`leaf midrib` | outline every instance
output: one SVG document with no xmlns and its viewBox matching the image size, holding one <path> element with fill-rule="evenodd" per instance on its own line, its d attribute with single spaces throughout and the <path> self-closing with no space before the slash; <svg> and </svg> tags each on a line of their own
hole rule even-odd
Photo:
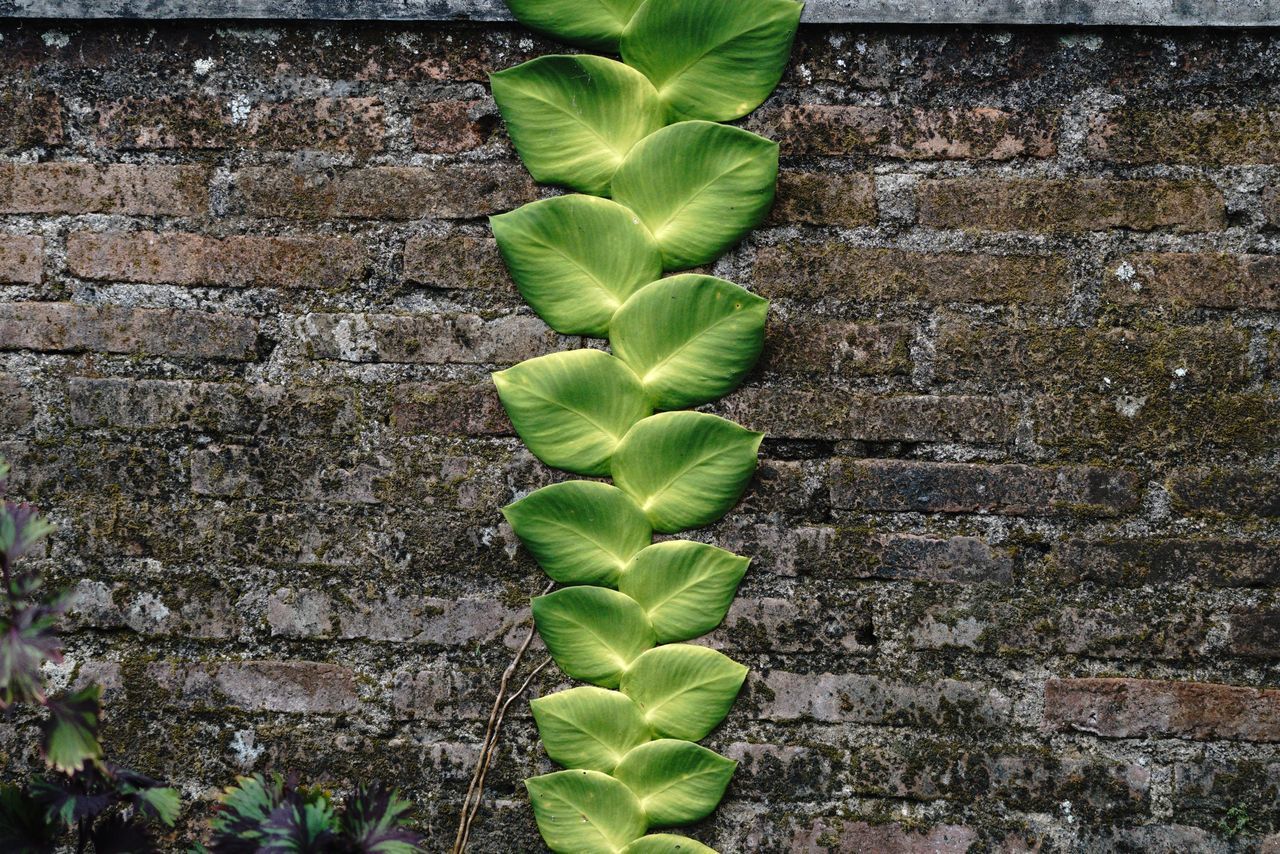
<svg viewBox="0 0 1280 854">
<path fill-rule="evenodd" d="M 731 310 L 731 312 L 719 318 L 714 322 L 702 328 L 648 369 L 642 379 L 642 383 L 648 384 L 655 373 L 660 373 L 662 369 L 685 350 L 723 324 L 742 316 L 740 311 Z"/>
</svg>

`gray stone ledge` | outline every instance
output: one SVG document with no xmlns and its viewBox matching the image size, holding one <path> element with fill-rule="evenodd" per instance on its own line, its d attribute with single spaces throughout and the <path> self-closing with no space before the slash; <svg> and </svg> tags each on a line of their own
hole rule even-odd
<svg viewBox="0 0 1280 854">
<path fill-rule="evenodd" d="M 1280 0 L 808 0 L 803 20 L 812 23 L 1008 24 L 1136 25 L 1141 26 L 1280 26 Z M 74 19 L 132 18 L 149 19 L 286 19 L 309 20 L 456 20 L 498 21 L 511 19 L 502 0 L 0 0 L 0 17 Z"/>
</svg>

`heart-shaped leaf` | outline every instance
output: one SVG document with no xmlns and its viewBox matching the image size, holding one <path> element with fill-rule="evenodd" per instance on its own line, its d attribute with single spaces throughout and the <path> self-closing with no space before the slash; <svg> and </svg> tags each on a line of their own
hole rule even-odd
<svg viewBox="0 0 1280 854">
<path fill-rule="evenodd" d="M 589 55 L 554 55 L 541 57 L 491 75 L 492 91 L 517 151 L 534 178 L 540 182 L 561 185 L 596 195 L 608 195 L 613 174 L 634 145 L 664 125 L 664 110 L 651 83 L 643 74 L 615 60 Z"/>
<path fill-rule="evenodd" d="M 634 600 L 616 591 L 594 586 L 576 586 L 562 589 L 548 595 L 533 598 L 532 611 L 539 634 L 561 670 L 571 677 L 609 688 L 616 688 L 624 671 L 641 653 L 652 648 L 656 642 L 653 630 L 643 610 Z"/>
<path fill-rule="evenodd" d="M 764 219 L 773 201 L 778 164 L 778 144 L 743 129 L 702 121 L 676 123 L 649 135 L 634 146 L 613 176 L 612 190 L 614 199 L 634 211 L 656 239 L 662 253 L 664 270 L 683 269 L 712 262 Z"/>
<path fill-rule="evenodd" d="M 763 436 L 717 416 L 695 412 L 666 412 L 636 422 L 615 450 L 611 464 L 615 484 L 638 504 L 657 531 L 669 533 L 702 526 L 720 519 L 740 498 L 756 468 L 758 449 Z"/>
<path fill-rule="evenodd" d="M 671 644 L 654 648 L 639 656 L 626 671 L 621 682 L 621 691 L 635 701 L 653 732 L 659 737 L 697 741 L 706 736 L 727 714 L 745 679 L 748 669 L 719 652 L 705 647 L 686 644 Z"/>
<path fill-rule="evenodd" d="M 634 291 L 658 278 L 662 271 L 662 256 L 653 237 L 632 211 L 608 199 L 574 194 L 534 202 L 507 213 L 491 217 L 490 222 L 501 253 L 523 297 L 549 326 L 565 335 L 607 336 L 611 316 Z"/>
<path fill-rule="evenodd" d="M 673 834 L 650 834 L 636 840 L 624 848 L 620 854 L 718 854 L 715 850 L 691 838 Z"/>
<path fill-rule="evenodd" d="M 637 797 L 623 783 L 603 773 L 589 770 L 568 770 L 526 779 L 525 783 L 538 826 L 545 842 L 552 851 L 567 854 L 614 854 L 644 833 L 648 826 Z"/>
<path fill-rule="evenodd" d="M 623 492 L 611 485 L 588 481 L 572 481 L 546 486 L 504 508 L 502 512 L 514 531 L 550 577 L 563 584 L 602 584 L 613 586 L 632 556 L 651 542 L 652 528 L 642 510 Z"/>
<path fill-rule="evenodd" d="M 700 0 L 694 4 L 683 0 L 647 0 L 635 14 L 622 37 L 620 47 L 625 62 L 643 72 L 654 83 L 671 119 L 701 119 L 727 122 L 745 115 L 760 105 L 776 87 L 785 69 L 803 6 L 792 0 Z"/>
<path fill-rule="evenodd" d="M 686 640 L 712 631 L 724 618 L 751 560 L 703 543 L 678 540 L 656 543 L 637 553 L 624 571 L 618 585 L 620 591 L 636 601 L 646 612 L 659 643 Z"/>
<path fill-rule="evenodd" d="M 707 275 L 683 274 L 657 281 L 640 289 L 618 310 L 610 324 L 610 340 L 614 353 L 635 372 L 657 409 L 678 409 L 692 407 L 720 398 L 735 389 L 754 364 L 763 346 L 768 301 L 728 281 Z"/>
<path fill-rule="evenodd" d="M 507 5 L 518 20 L 529 27 L 584 47 L 614 53 L 618 53 L 620 36 L 643 0 L 507 0 Z"/>
<path fill-rule="evenodd" d="M 630 750 L 650 739 L 649 729 L 638 708 L 629 698 L 619 692 L 591 686 L 581 686 L 532 700 L 530 705 L 548 755 L 559 764 L 568 768 L 583 768 L 609 773 Z"/>
<path fill-rule="evenodd" d="M 673 739 L 660 739 L 640 745 L 629 752 L 614 769 L 613 776 L 625 783 L 639 799 L 651 826 L 683 825 L 698 821 L 710 814 L 721 800 L 738 763 L 692 742 Z"/>
<path fill-rule="evenodd" d="M 635 374 L 619 359 L 597 350 L 583 349 L 550 354 L 528 360 L 492 375 L 503 404 L 519 436 L 538 458 L 550 466 L 585 475 L 608 475 L 612 453 L 631 426 L 653 412 L 645 392 Z"/>
</svg>

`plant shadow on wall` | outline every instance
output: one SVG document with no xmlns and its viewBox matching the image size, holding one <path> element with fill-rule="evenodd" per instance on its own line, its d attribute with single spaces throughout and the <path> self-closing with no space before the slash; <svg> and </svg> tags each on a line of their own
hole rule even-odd
<svg viewBox="0 0 1280 854">
<path fill-rule="evenodd" d="M 709 647 L 684 643 L 716 628 L 728 610 L 750 560 L 701 542 L 653 539 L 711 524 L 735 506 L 755 472 L 762 435 L 712 414 L 690 411 L 734 391 L 761 352 L 768 303 L 733 283 L 706 274 L 661 275 L 712 263 L 763 220 L 773 201 L 778 165 L 777 143 L 720 122 L 739 119 L 760 105 L 778 84 L 788 60 L 802 6 L 790 0 L 508 0 L 520 21 L 577 45 L 620 55 L 622 61 L 591 55 L 545 56 L 492 75 L 492 91 L 518 153 L 536 180 L 577 192 L 538 201 L 490 220 L 501 253 L 525 301 L 558 333 L 608 339 L 610 351 L 582 349 L 534 358 L 493 375 L 497 391 L 518 435 L 541 462 L 574 474 L 613 481 L 575 480 L 544 487 L 502 509 L 516 535 L 561 589 L 532 600 L 535 626 L 562 673 L 587 684 L 533 700 L 532 710 L 548 756 L 566 769 L 525 781 L 544 842 L 555 852 L 647 854 L 712 850 L 690 838 L 649 829 L 691 824 L 710 815 L 722 798 L 737 764 L 698 744 L 726 717 L 748 669 Z M 517 660 L 504 676 L 471 788 L 464 801 L 454 852 L 465 850 L 504 710 L 518 694 L 503 696 Z"/>
<path fill-rule="evenodd" d="M 100 738 L 102 688 L 94 684 L 54 697 L 47 691 L 41 667 L 63 660 L 56 624 L 69 603 L 67 592 L 46 590 L 39 572 L 18 567 L 18 559 L 38 550 L 53 528 L 29 505 L 2 499 L 9 466 L 0 458 L 0 570 L 3 574 L 4 598 L 0 606 L 0 707 L 14 720 L 21 710 L 40 720 L 40 751 L 46 771 L 23 784 L 0 783 L 0 852 L 7 854 L 48 854 L 59 849 L 110 854 L 139 854 L 176 849 L 173 829 L 181 807 L 178 790 L 106 760 Z M 381 785 L 359 785 L 341 808 L 322 789 L 302 786 L 277 774 L 268 779 L 256 774 L 224 789 L 207 831 L 209 849 L 197 844 L 191 854 L 413 854 L 420 851 L 420 837 L 407 828 L 409 804 Z"/>
</svg>

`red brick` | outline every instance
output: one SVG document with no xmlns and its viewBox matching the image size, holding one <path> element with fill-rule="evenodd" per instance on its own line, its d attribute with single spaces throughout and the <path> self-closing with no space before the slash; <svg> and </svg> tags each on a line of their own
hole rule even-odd
<svg viewBox="0 0 1280 854">
<path fill-rule="evenodd" d="M 831 171 L 807 171 L 784 169 L 779 173 L 776 202 L 769 218 L 772 224 L 798 223 L 844 227 L 850 228 L 876 224 L 877 208 L 874 177 L 868 174 Z"/>
<path fill-rule="evenodd" d="M 208 207 L 207 171 L 203 167 L 175 166 L 97 165 L 78 163 L 0 164 L 0 213 L 109 213 L 133 215 L 186 215 L 203 213 Z"/>
<path fill-rule="evenodd" d="M 240 360 L 253 358 L 257 341 L 257 323 L 250 318 L 189 310 L 139 308 L 36 302 L 0 303 L 0 349 L 24 349 L 42 351 L 94 351 L 211 359 L 226 358 Z"/>
<path fill-rule="evenodd" d="M 477 436 L 512 435 L 513 430 L 492 383 L 487 381 L 482 383 L 446 382 L 405 384 L 395 387 L 391 426 L 399 433 L 412 435 L 416 434 Z"/>
<path fill-rule="evenodd" d="M 1180 253 L 1147 253 L 1128 257 L 1107 270 L 1104 288 L 1104 299 L 1120 304 L 1184 306 L 1273 309 L 1280 308 L 1280 259 L 1272 256 Z"/>
<path fill-rule="evenodd" d="M 0 235 L 0 282 L 24 284 L 39 284 L 43 277 L 43 260 L 44 242 L 42 238 L 16 235 Z"/>
<path fill-rule="evenodd" d="M 1069 515 L 1115 516 L 1136 510 L 1139 501 L 1140 479 L 1128 471 L 1082 466 L 1037 467 L 1022 465 L 988 465 L 877 459 L 840 461 L 831 488 L 833 506 L 872 512 L 974 513 L 1002 515 L 1052 516 Z"/>
<path fill-rule="evenodd" d="M 407 280 L 436 288 L 449 289 L 497 291 L 507 297 L 518 294 L 493 239 L 459 235 L 411 237 L 406 243 L 404 251 L 404 275 Z"/>
<path fill-rule="evenodd" d="M 104 102 L 97 105 L 97 142 L 104 146 L 125 149 L 221 148 L 230 145 L 233 137 L 230 120 L 222 104 L 211 98 L 188 98 L 166 97 L 149 98 L 135 97 L 116 102 Z"/>
<path fill-rule="evenodd" d="M 1135 587 L 1192 583 L 1220 587 L 1264 587 L 1280 585 L 1280 545 L 1237 540 L 1191 539 L 1141 539 L 1092 541 L 1080 539 L 1070 539 L 1054 547 L 1052 556 L 1055 578 L 1066 583 L 1093 581 L 1112 587 Z"/>
<path fill-rule="evenodd" d="M 381 362 L 427 364 L 511 364 L 556 350 L 570 349 L 580 340 L 557 335 L 536 317 L 507 315 L 488 320 L 476 314 L 444 315 L 350 315 L 317 313 L 305 316 L 297 327 L 312 358 L 359 362 Z"/>
<path fill-rule="evenodd" d="M 878 854 L 965 854 L 978 842 L 977 832 L 971 828 L 949 824 L 941 824 L 927 830 L 909 829 L 890 823 L 886 824 L 836 819 L 819 819 L 812 824 L 796 831 L 785 849 L 795 854 L 860 854 L 871 852 Z"/>
<path fill-rule="evenodd" d="M 32 400 L 22 381 L 16 378 L 0 374 L 0 428 L 16 431 L 26 426 L 31 420 L 33 416 Z"/>
<path fill-rule="evenodd" d="M 500 132 L 501 122 L 493 102 L 472 100 L 445 100 L 424 104 L 413 114 L 412 127 L 415 149 L 435 154 L 453 154 L 474 150 L 493 142 L 506 147 L 505 140 Z"/>
<path fill-rule="evenodd" d="M 537 198 L 536 186 L 523 168 L 510 164 L 487 163 L 483 164 L 448 164 L 426 167 L 378 167 L 345 171 L 334 177 L 276 167 L 253 167 L 241 170 L 235 176 L 236 204 L 241 212 L 254 215 L 305 218 L 417 219 L 422 217 L 473 219 L 513 208 Z"/>
<path fill-rule="evenodd" d="M 867 106 L 804 104 L 767 108 L 756 113 L 748 123 L 750 128 L 779 141 L 784 155 L 843 155 L 860 154 L 917 160 L 946 159 L 1006 160 L 1021 157 L 1049 158 L 1056 152 L 1054 118 L 1043 114 L 1015 114 L 1001 109 L 985 107 L 969 108 L 908 109 Z"/>
<path fill-rule="evenodd" d="M 1065 301 L 1070 289 L 1065 260 L 1057 257 L 999 256 L 917 252 L 852 246 L 840 240 L 814 244 L 791 242 L 758 249 L 751 276 L 756 291 L 767 297 L 818 299 L 829 297 L 878 302 L 958 302 L 1054 304 Z"/>
<path fill-rule="evenodd" d="M 333 664 L 305 661 L 230 661 L 208 664 L 177 662 L 148 665 L 147 675 L 165 691 L 167 699 L 175 705 L 198 707 L 230 706 L 250 711 L 320 714 L 339 714 L 357 711 L 360 707 L 355 673 L 348 668 Z"/>
<path fill-rule="evenodd" d="M 368 264 L 367 251 L 351 237 L 275 237 L 235 236 L 219 240 L 194 234 L 142 232 L 120 233 L 77 232 L 68 237 L 68 269 L 74 274 L 89 279 L 184 285 L 336 288 L 361 277 Z"/>
<path fill-rule="evenodd" d="M 1096 117 L 1091 121 L 1088 142 L 1089 156 L 1101 160 L 1129 164 L 1180 163 L 1203 165 L 1224 165 L 1280 162 L 1280 111 L 1262 108 L 1244 109 L 1155 109 L 1134 107 L 1113 111 Z"/>
<path fill-rule="evenodd" d="M 992 180 L 986 178 L 926 180 L 917 185 L 920 224 L 937 228 L 1006 231 L 1065 232 L 1097 231 L 1120 228 L 1142 231 L 1169 229 L 1179 232 L 1213 231 L 1225 227 L 1225 207 L 1221 192 L 1211 185 L 1188 181 L 1077 179 Z"/>
<path fill-rule="evenodd" d="M 1045 721 L 1057 729 L 1083 731 L 1110 738 L 1167 737 L 1200 740 L 1239 740 L 1265 742 L 1280 742 L 1280 691 L 1209 683 L 1113 678 L 1082 678 L 1078 679 L 1050 679 L 1045 686 Z"/>
<path fill-rule="evenodd" d="M 0 94 L 0 149 L 19 149 L 40 145 L 57 145 L 65 140 L 60 102 L 55 94 L 48 92 L 37 92 L 21 89 L 4 89 Z"/>
<path fill-rule="evenodd" d="M 1174 500 L 1175 508 L 1184 512 L 1201 513 L 1219 513 L 1232 516 L 1280 517 L 1280 472 L 1261 469 L 1206 469 L 1181 469 L 1169 476 L 1167 487 Z"/>
</svg>

